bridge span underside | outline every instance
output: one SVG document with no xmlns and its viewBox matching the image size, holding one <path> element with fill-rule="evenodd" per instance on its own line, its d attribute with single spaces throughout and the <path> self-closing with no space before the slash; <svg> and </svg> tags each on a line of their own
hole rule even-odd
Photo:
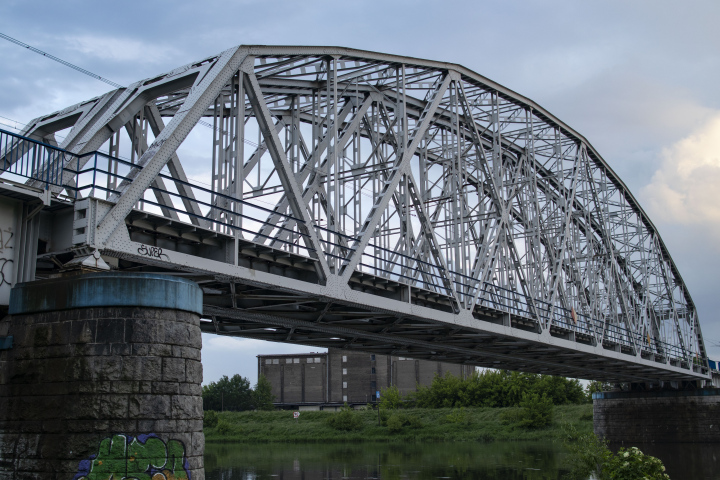
<svg viewBox="0 0 720 480">
<path fill-rule="evenodd" d="M 586 139 L 534 102 L 459 65 L 335 47 L 240 46 L 31 121 L 19 135 L 0 132 L 0 223 L 6 256 L 1 268 L 0 303 L 12 284 L 76 271 L 104 269 L 170 273 L 193 279 L 204 289 L 204 332 L 326 347 L 333 347 L 615 382 L 707 381 L 710 375 L 697 312 L 681 277 L 654 226 L 630 192 Z"/>
</svg>

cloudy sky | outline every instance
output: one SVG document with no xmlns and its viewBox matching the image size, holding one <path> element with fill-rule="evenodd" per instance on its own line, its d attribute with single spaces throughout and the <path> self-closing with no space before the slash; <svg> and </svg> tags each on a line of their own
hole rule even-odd
<svg viewBox="0 0 720 480">
<path fill-rule="evenodd" d="M 720 324 L 717 320 L 720 303 L 720 155 L 720 1 L 567 0 L 439 1 L 355 1 L 157 0 L 109 2 L 37 0 L 33 2 L 5 0 L 0 3 L 0 31 L 120 84 L 128 84 L 239 44 L 337 45 L 459 63 L 538 102 L 586 137 L 632 190 L 659 229 L 697 305 L 710 357 L 720 358 Z M 107 85 L 0 39 L 0 124 L 13 125 L 108 91 Z M 258 373 L 255 354 L 313 350 L 305 347 L 205 336 L 203 352 L 206 382 L 237 372 L 254 382 Z"/>
</svg>

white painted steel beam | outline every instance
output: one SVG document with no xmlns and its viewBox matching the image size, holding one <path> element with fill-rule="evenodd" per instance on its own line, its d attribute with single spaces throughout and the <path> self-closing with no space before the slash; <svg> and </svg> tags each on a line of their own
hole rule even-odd
<svg viewBox="0 0 720 480">
<path fill-rule="evenodd" d="M 447 355 L 493 367 L 485 348 L 509 368 L 570 373 L 583 371 L 598 378 L 707 378 L 706 351 L 693 301 L 657 231 L 632 194 L 586 139 L 534 102 L 459 65 L 335 47 L 241 46 L 32 121 L 24 132 L 26 140 L 0 132 L 3 165 L 0 180 L 16 189 L 20 179 L 27 178 L 29 199 L 47 186 L 49 208 L 75 208 L 65 251 L 99 250 L 125 260 L 117 268 L 158 268 L 184 275 L 204 275 L 208 305 L 234 310 L 214 324 L 218 332 L 255 332 L 263 321 L 245 310 L 257 308 L 296 318 L 281 337 L 296 342 L 305 328 L 324 346 L 343 324 L 369 333 L 363 341 L 357 331 L 348 344 L 378 349 L 383 337 L 427 356 L 430 343 L 444 344 Z M 244 304 L 249 288 L 302 297 L 282 303 Z M 305 323 L 315 309 L 321 312 L 322 328 Z M 70 132 L 57 149 L 56 133 L 72 125 Z M 590 362 L 585 367 L 569 366 L 564 359 Z M 452 325 L 465 336 L 461 341 L 448 332 Z M 152 143 L 144 136 L 144 120 L 152 131 Z M 132 161 L 118 158 L 130 146 Z"/>
</svg>

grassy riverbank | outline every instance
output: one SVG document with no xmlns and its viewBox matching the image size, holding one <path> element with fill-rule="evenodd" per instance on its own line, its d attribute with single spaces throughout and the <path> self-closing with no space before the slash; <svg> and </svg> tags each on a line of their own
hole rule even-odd
<svg viewBox="0 0 720 480">
<path fill-rule="evenodd" d="M 426 442 L 517 441 L 559 439 L 563 436 L 562 424 L 571 423 L 579 433 L 592 433 L 592 404 L 558 406 L 554 407 L 553 421 L 550 426 L 540 429 L 527 429 L 519 426 L 511 420 L 514 410 L 510 408 L 420 409 L 409 409 L 388 412 L 404 415 L 406 425 L 396 432 L 387 426 L 378 426 L 378 411 L 368 410 L 355 412 L 359 421 L 359 428 L 355 430 L 338 430 L 329 425 L 328 420 L 336 412 L 302 412 L 298 420 L 294 420 L 292 411 L 259 411 L 218 413 L 218 426 L 205 428 L 206 442 L 234 442 L 257 443 L 282 442 L 357 442 L 366 441 L 409 442 Z"/>
</svg>

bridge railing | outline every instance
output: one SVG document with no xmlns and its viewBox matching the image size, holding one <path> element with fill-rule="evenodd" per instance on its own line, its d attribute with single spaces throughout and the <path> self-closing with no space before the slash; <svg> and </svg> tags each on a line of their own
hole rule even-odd
<svg viewBox="0 0 720 480">
<path fill-rule="evenodd" d="M 566 331 L 571 331 L 602 342 L 658 355 L 664 357 L 679 359 L 687 359 L 687 352 L 680 347 L 654 338 L 648 342 L 642 333 L 633 331 L 626 326 L 593 318 L 585 313 L 577 312 L 556 305 L 553 309 L 551 303 L 538 299 L 533 299 L 519 292 L 486 282 L 478 299 L 478 303 L 493 309 L 540 322 L 546 328 L 554 326 Z M 450 296 L 452 293 L 443 282 L 443 276 L 436 265 L 421 261 L 390 249 L 384 248 L 370 242 L 367 250 L 363 252 L 360 264 L 362 270 L 371 274 Z M 451 271 L 447 273 L 456 289 L 466 295 L 473 291 L 473 278 Z M 351 245 L 355 238 L 346 236 L 347 245 Z M 395 260 L 388 260 L 388 256 L 394 256 Z M 343 252 L 350 250 L 346 247 Z"/>
<path fill-rule="evenodd" d="M 62 186 L 64 165 L 78 156 L 63 149 L 37 140 L 0 129 L 0 178 L 11 181 L 23 183 L 28 179 L 36 180 L 46 190 L 51 186 Z"/>
<path fill-rule="evenodd" d="M 575 312 L 575 319 L 571 310 L 558 306 L 553 309 L 550 303 L 537 299 L 532 299 L 518 292 L 489 283 L 485 283 L 483 293 L 480 298 L 481 304 L 501 311 L 531 319 L 539 318 L 543 325 L 548 326 L 553 325 L 562 329 L 600 339 L 604 342 L 623 346 L 674 359 L 687 359 L 689 353 L 680 346 L 666 342 L 640 332 L 634 332 L 629 328 L 616 323 L 605 322 L 580 312 Z M 550 313 L 552 309 L 552 322 L 550 322 Z"/>
<path fill-rule="evenodd" d="M 207 229 L 233 236 L 237 233 L 243 238 L 253 239 L 262 244 L 273 244 L 277 249 L 289 251 L 300 255 L 309 256 L 322 253 L 310 247 L 311 243 L 301 241 L 307 236 L 295 229 L 283 225 L 302 223 L 301 219 L 275 211 L 246 200 L 241 200 L 225 192 L 218 192 L 198 184 L 180 180 L 161 172 L 158 176 L 165 188 L 161 188 L 157 182 L 151 186 L 145 196 L 138 202 L 137 209 L 159 214 L 171 212 L 181 221 L 198 224 Z M 77 171 L 75 192 L 82 196 L 90 196 L 115 202 L 142 167 L 129 161 L 110 156 L 101 152 L 92 152 L 92 157 L 83 169 Z M 175 204 L 189 203 L 194 205 L 196 209 L 178 208 Z M 266 219 L 272 215 L 278 219 L 277 223 L 269 223 Z M 181 188 L 192 193 L 192 197 L 179 192 Z M 282 239 L 280 233 L 285 233 L 289 239 Z M 268 233 L 262 233 L 264 227 L 269 227 Z M 164 198 L 164 202 L 160 202 L 157 197 Z M 152 199 L 150 194 L 154 194 L 156 198 Z"/>
</svg>

